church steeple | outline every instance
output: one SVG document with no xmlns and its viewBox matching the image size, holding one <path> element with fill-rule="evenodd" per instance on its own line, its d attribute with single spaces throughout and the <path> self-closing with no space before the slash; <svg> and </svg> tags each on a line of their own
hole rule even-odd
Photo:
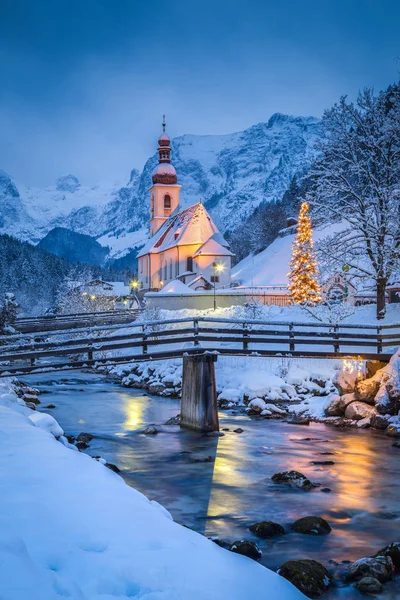
<svg viewBox="0 0 400 600">
<path fill-rule="evenodd" d="M 158 145 L 159 164 L 153 172 L 152 177 L 153 183 L 174 184 L 177 184 L 177 175 L 175 169 L 170 163 L 171 150 L 169 137 L 165 132 L 166 127 L 165 116 L 164 114 L 162 124 L 163 132 L 159 138 Z"/>
<path fill-rule="evenodd" d="M 174 167 L 170 162 L 171 151 L 170 140 L 169 136 L 165 132 L 166 128 L 165 115 L 163 115 L 162 127 L 163 131 L 158 140 L 158 161 L 159 163 L 152 173 L 152 179 L 153 185 L 150 190 L 151 200 L 151 210 L 150 231 L 152 236 L 157 231 L 165 221 L 179 205 L 179 191 L 181 186 L 177 185 L 177 175 Z"/>
</svg>

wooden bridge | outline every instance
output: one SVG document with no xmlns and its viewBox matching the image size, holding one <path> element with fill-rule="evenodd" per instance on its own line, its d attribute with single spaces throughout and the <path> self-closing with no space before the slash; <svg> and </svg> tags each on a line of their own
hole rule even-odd
<svg viewBox="0 0 400 600">
<path fill-rule="evenodd" d="M 0 337 L 0 377 L 18 376 L 30 373 L 48 372 L 116 364 L 184 357 L 182 401 L 182 415 L 188 426 L 204 430 L 217 429 L 216 394 L 214 363 L 218 355 L 231 355 L 281 357 L 341 358 L 388 361 L 400 344 L 400 324 L 380 325 L 310 323 L 249 320 L 238 320 L 206 317 L 168 320 L 139 323 L 131 320 L 137 317 L 137 311 L 115 311 L 115 314 L 73 315 L 18 320 L 17 325 L 22 333 Z"/>
</svg>

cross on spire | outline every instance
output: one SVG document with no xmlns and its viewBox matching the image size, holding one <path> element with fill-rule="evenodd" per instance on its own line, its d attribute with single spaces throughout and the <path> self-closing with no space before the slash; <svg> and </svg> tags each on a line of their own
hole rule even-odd
<svg viewBox="0 0 400 600">
<path fill-rule="evenodd" d="M 162 125 L 163 129 L 163 133 L 165 133 L 166 125 L 165 118 L 165 114 L 163 114 L 163 120 Z"/>
</svg>

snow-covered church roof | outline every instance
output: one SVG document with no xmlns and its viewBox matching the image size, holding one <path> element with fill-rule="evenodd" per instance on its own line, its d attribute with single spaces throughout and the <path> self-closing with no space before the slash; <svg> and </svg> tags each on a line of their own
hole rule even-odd
<svg viewBox="0 0 400 600">
<path fill-rule="evenodd" d="M 233 256 L 233 253 L 230 251 L 227 243 L 219 232 L 218 232 L 206 241 L 196 252 L 194 256 L 204 255 L 221 256 Z"/>
<path fill-rule="evenodd" d="M 171 216 L 141 250 L 137 256 L 140 257 L 150 253 L 159 253 L 176 246 L 195 244 L 200 244 L 202 247 L 213 237 L 213 243 L 220 248 L 225 256 L 231 253 L 227 250 L 228 244 L 218 230 L 207 211 L 201 202 L 200 202 L 179 212 L 175 212 Z"/>
</svg>

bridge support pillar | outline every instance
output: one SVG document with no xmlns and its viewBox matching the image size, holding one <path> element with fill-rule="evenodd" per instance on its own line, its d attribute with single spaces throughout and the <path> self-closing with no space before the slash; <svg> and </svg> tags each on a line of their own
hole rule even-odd
<svg viewBox="0 0 400 600">
<path fill-rule="evenodd" d="M 203 432 L 219 431 L 219 424 L 217 406 L 217 398 L 215 369 L 216 355 L 208 354 L 201 355 L 183 356 L 183 363 L 182 395 L 181 404 L 181 427 L 188 428 Z"/>
</svg>

